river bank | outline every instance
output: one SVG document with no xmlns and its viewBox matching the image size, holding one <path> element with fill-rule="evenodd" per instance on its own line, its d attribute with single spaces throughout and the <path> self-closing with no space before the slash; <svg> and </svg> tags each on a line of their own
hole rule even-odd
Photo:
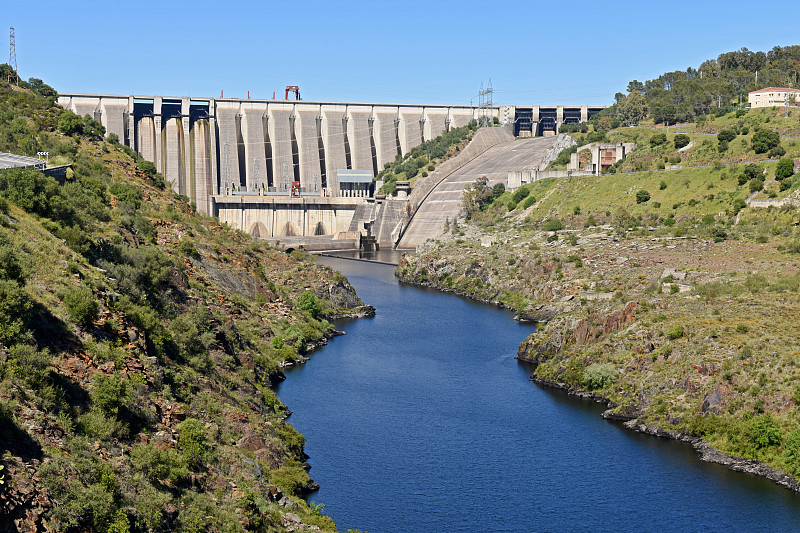
<svg viewBox="0 0 800 533">
<path fill-rule="evenodd" d="M 767 523 L 773 530 L 790 529 L 800 518 L 795 495 L 763 479 L 732 472 L 722 465 L 698 461 L 694 450 L 680 441 L 662 441 L 608 422 L 599 415 L 607 408 L 595 402 L 530 383 L 531 366 L 514 359 L 519 343 L 534 327 L 512 320 L 513 312 L 434 290 L 398 282 L 392 267 L 345 260 L 339 266 L 364 300 L 378 308 L 375 318 L 337 322 L 334 326 L 348 335 L 337 337 L 303 365 L 286 371 L 287 379 L 278 386 L 277 395 L 294 411 L 290 422 L 305 435 L 311 473 L 321 489 L 309 498 L 325 504 L 324 512 L 344 531 L 351 527 L 376 533 L 388 531 L 553 531 L 558 530 L 641 531 L 656 521 L 666 530 L 720 529 L 755 530 Z M 662 501 L 671 501 L 667 511 Z"/>
<path fill-rule="evenodd" d="M 622 422 L 630 430 L 691 443 L 702 459 L 763 477 L 798 492 L 798 442 L 796 380 L 796 336 L 786 337 L 785 313 L 798 307 L 797 293 L 778 288 L 795 274 L 797 267 L 774 248 L 753 250 L 753 243 L 735 242 L 716 243 L 699 239 L 620 239 L 611 232 L 594 232 L 577 232 L 576 239 L 549 244 L 547 231 L 528 240 L 510 238 L 490 247 L 482 246 L 479 233 L 446 240 L 404 258 L 397 268 L 398 279 L 406 283 L 436 288 L 516 310 L 518 319 L 535 321 L 540 328 L 519 345 L 518 359 L 537 365 L 531 377 L 537 383 L 608 404 L 604 417 Z M 771 344 L 780 339 L 781 353 Z M 761 275 L 753 278 L 754 266 Z"/>
</svg>

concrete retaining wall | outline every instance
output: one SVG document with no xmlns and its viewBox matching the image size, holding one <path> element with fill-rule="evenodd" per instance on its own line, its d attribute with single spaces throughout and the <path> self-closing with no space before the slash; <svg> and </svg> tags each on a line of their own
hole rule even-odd
<svg viewBox="0 0 800 533">
<path fill-rule="evenodd" d="M 262 238 L 291 236 L 330 235 L 340 232 L 348 231 L 356 209 L 365 201 L 360 198 L 297 198 L 250 195 L 232 195 L 214 197 L 213 214 L 219 217 L 220 221 Z"/>
</svg>

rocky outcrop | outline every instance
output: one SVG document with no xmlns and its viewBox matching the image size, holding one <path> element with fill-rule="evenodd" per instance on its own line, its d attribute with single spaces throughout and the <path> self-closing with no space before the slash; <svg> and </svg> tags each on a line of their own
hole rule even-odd
<svg viewBox="0 0 800 533">
<path fill-rule="evenodd" d="M 547 150 L 543 159 L 539 166 L 540 169 L 545 169 L 550 163 L 556 159 L 563 150 L 571 147 L 577 144 L 574 138 L 565 134 L 559 134 L 556 139 L 553 145 Z"/>
<path fill-rule="evenodd" d="M 358 318 L 366 318 L 375 317 L 376 311 L 374 307 L 370 305 L 362 305 L 352 309 L 351 311 L 332 314 L 326 317 L 326 319 L 331 320 Z"/>
<path fill-rule="evenodd" d="M 363 308 L 372 306 L 364 306 L 362 301 L 357 295 L 353 287 L 342 278 L 335 281 L 320 289 L 325 292 L 316 296 L 325 298 L 329 300 L 335 309 L 350 309 Z M 370 315 L 361 315 L 365 317 Z"/>
<path fill-rule="evenodd" d="M 636 311 L 640 306 L 634 302 L 630 302 L 622 309 L 616 312 L 603 316 L 593 316 L 583 319 L 572 331 L 572 337 L 577 344 L 586 344 L 598 342 L 611 333 L 622 329 L 622 327 L 635 320 Z"/>
<path fill-rule="evenodd" d="M 639 305 L 631 301 L 620 310 L 607 314 L 596 313 L 579 321 L 577 325 L 571 326 L 566 322 L 550 327 L 546 331 L 534 333 L 521 343 L 518 349 L 517 358 L 522 361 L 533 364 L 538 364 L 548 359 L 551 355 L 561 353 L 568 344 L 590 344 L 599 342 L 605 338 L 611 333 L 618 331 L 628 324 L 634 321 Z M 541 316 L 549 321 L 553 320 L 558 314 L 558 308 L 554 305 L 541 307 L 544 312 Z M 534 317 L 539 315 L 529 314 Z"/>
</svg>

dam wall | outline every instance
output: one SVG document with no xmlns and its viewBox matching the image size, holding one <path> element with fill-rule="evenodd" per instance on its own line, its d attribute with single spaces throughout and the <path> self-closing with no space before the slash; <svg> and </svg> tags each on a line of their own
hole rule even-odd
<svg viewBox="0 0 800 533">
<path fill-rule="evenodd" d="M 356 210 L 365 203 L 363 198 L 331 198 L 313 197 L 293 198 L 282 196 L 241 195 L 215 197 L 214 213 L 220 220 L 260 238 L 289 237 L 324 235 L 331 235 L 349 230 Z"/>
<path fill-rule="evenodd" d="M 463 126 L 479 116 L 480 109 L 475 106 L 422 105 L 320 102 L 301 101 L 116 95 L 60 94 L 58 104 L 82 116 L 88 114 L 144 158 L 154 163 L 176 193 L 186 195 L 202 212 L 213 213 L 213 197 L 231 191 L 246 193 L 289 194 L 293 182 L 299 182 L 303 196 L 322 196 L 327 188 L 335 198 L 339 190 L 336 171 L 340 169 L 367 170 L 375 174 L 398 155 L 403 155 L 418 145 L 454 127 Z M 500 118 L 500 108 L 493 108 L 494 116 Z"/>
</svg>

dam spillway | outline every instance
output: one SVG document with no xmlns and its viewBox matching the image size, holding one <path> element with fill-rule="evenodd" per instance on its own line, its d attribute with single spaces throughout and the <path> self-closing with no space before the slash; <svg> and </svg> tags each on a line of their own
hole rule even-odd
<svg viewBox="0 0 800 533">
<path fill-rule="evenodd" d="M 375 219 L 357 216 L 359 206 L 372 198 L 372 181 L 384 166 L 444 132 L 490 117 L 505 127 L 510 138 L 554 135 L 562 123 L 584 122 L 606 106 L 501 106 L 443 105 L 368 103 L 88 94 L 60 94 L 58 104 L 81 116 L 90 116 L 145 159 L 152 162 L 177 194 L 183 195 L 201 211 L 216 216 L 238 228 L 261 237 L 298 236 L 360 232 L 363 224 L 378 220 L 374 228 L 382 245 L 392 243 L 420 201 L 410 211 L 405 198 L 376 200 Z"/>
<path fill-rule="evenodd" d="M 202 211 L 212 213 L 212 196 L 231 191 L 288 194 L 292 183 L 299 181 L 303 193 L 319 196 L 328 188 L 332 196 L 338 196 L 337 169 L 368 170 L 375 174 L 396 157 L 454 127 L 461 127 L 478 118 L 480 110 L 477 106 L 383 104 L 178 97 L 72 94 L 61 94 L 58 101 L 61 106 L 82 116 L 89 115 L 147 160 L 152 161 L 177 193 L 187 196 Z M 493 108 L 494 116 L 500 117 L 499 108 Z"/>
</svg>

